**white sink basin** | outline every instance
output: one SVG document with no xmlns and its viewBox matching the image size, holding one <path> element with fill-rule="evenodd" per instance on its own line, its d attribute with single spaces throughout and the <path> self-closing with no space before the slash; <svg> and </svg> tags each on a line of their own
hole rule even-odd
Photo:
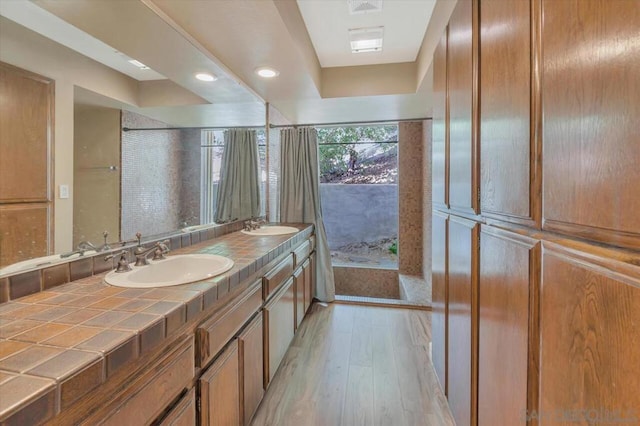
<svg viewBox="0 0 640 426">
<path fill-rule="evenodd" d="M 23 261 L 9 265 L 0 269 L 0 276 L 10 274 L 16 272 L 25 271 L 33 268 L 51 265 L 65 261 L 72 260 L 81 256 L 77 253 L 62 259 L 60 254 L 53 255 L 36 258 Z M 85 256 L 91 256 L 97 252 L 90 250 L 84 253 Z"/>
<path fill-rule="evenodd" d="M 250 231 L 242 230 L 242 233 L 249 235 L 258 236 L 273 236 L 289 234 L 295 233 L 299 231 L 297 228 L 288 226 L 281 226 L 275 225 L 273 226 L 264 226 L 258 229 Z"/>
<path fill-rule="evenodd" d="M 105 281 L 114 286 L 132 288 L 152 288 L 174 286 L 203 280 L 223 273 L 232 268 L 234 264 L 233 260 L 219 255 L 201 254 L 190 254 L 186 255 L 175 255 L 163 260 L 153 261 L 149 266 L 133 267 L 132 271 L 120 273 L 113 271 L 105 276 Z"/>
</svg>

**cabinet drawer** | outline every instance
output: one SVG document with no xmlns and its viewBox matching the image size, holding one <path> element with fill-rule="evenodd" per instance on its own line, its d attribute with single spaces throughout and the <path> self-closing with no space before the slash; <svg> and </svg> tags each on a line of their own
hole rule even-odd
<svg viewBox="0 0 640 426">
<path fill-rule="evenodd" d="M 265 358 L 265 388 L 273 377 L 281 362 L 294 336 L 295 288 L 293 278 L 290 278 L 282 288 L 266 306 L 264 310 L 265 337 L 265 343 L 267 355 Z"/>
<path fill-rule="evenodd" d="M 242 327 L 260 308 L 262 304 L 262 299 L 260 282 L 258 281 L 248 290 L 241 297 L 238 301 L 233 303 L 221 313 L 201 324 L 196 331 L 197 345 L 198 354 L 197 352 L 196 362 L 198 367 L 203 367 L 231 340 Z"/>
<path fill-rule="evenodd" d="M 176 350 L 140 380 L 139 391 L 125 401 L 100 424 L 117 426 L 128 425 L 146 425 L 154 421 L 181 392 L 190 385 L 194 375 L 194 350 L 193 339 L 189 339 L 187 343 Z"/>
<path fill-rule="evenodd" d="M 294 259 L 296 267 L 302 264 L 303 261 L 308 257 L 311 252 L 311 244 L 309 240 L 307 240 L 299 246 L 294 250 Z"/>
<path fill-rule="evenodd" d="M 192 388 L 176 405 L 169 413 L 159 424 L 159 426 L 192 426 L 196 424 L 196 398 L 195 389 Z"/>
<path fill-rule="evenodd" d="M 263 297 L 266 301 L 272 293 L 288 278 L 293 274 L 293 256 L 290 255 L 281 262 L 263 277 Z"/>
</svg>

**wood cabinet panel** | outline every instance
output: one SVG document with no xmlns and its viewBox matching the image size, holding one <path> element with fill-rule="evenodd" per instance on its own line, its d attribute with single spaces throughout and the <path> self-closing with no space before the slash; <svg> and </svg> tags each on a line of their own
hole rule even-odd
<svg viewBox="0 0 640 426">
<path fill-rule="evenodd" d="M 195 426 L 197 421 L 196 410 L 196 396 L 195 389 L 192 388 L 176 405 L 163 420 L 158 424 L 161 426 Z"/>
<path fill-rule="evenodd" d="M 311 305 L 313 299 L 313 295 L 315 272 L 314 267 L 315 263 L 315 253 L 312 253 L 309 259 L 303 264 L 304 277 L 304 315 L 308 311 Z"/>
<path fill-rule="evenodd" d="M 464 425 L 475 424 L 475 365 L 477 336 L 475 315 L 477 315 L 476 303 L 477 291 L 475 287 L 477 283 L 478 223 L 451 216 L 448 222 L 448 303 L 447 394 L 452 413 L 458 425 Z"/>
<path fill-rule="evenodd" d="M 305 283 L 306 275 L 302 266 L 301 265 L 294 273 L 295 301 L 295 329 L 297 329 L 302 321 L 304 316 L 305 311 L 304 304 L 304 294 L 306 282 Z"/>
<path fill-rule="evenodd" d="M 54 83 L 50 80 L 29 72 L 0 62 L 0 136 L 0 202 L 50 201 L 51 162 L 50 162 L 53 133 L 53 91 Z"/>
<path fill-rule="evenodd" d="M 570 424 L 608 424 L 605 412 L 613 413 L 615 423 L 637 423 L 640 413 L 640 311 L 640 270 L 636 267 L 624 269 L 632 275 L 623 272 L 623 265 L 613 260 L 601 259 L 564 249 L 551 243 L 544 243 L 540 316 L 541 338 L 541 364 L 540 413 L 550 413 L 549 416 L 575 413 L 575 420 Z M 557 418 L 549 417 L 539 425 L 557 424 Z M 595 416 L 592 421 L 587 421 L 590 415 Z"/>
<path fill-rule="evenodd" d="M 447 394 L 447 318 L 448 313 L 447 296 L 447 238 L 448 216 L 434 211 L 432 217 L 432 357 L 435 371 L 443 391 Z"/>
<path fill-rule="evenodd" d="M 544 208 L 544 228 L 584 236 L 588 238 L 635 248 L 640 248 L 640 181 L 638 123 L 640 112 L 640 50 L 637 46 L 638 32 L 640 25 L 640 8 L 637 0 L 587 0 L 581 1 L 543 0 L 544 25 L 542 30 L 543 56 L 542 88 L 543 92 Z"/>
<path fill-rule="evenodd" d="M 474 79 L 477 75 L 474 71 L 474 43 L 478 41 L 475 33 L 474 16 L 476 4 L 475 0 L 462 0 L 457 3 L 449 22 L 447 63 L 449 115 L 449 205 L 453 208 L 469 212 L 476 209 L 477 201 L 477 181 L 474 175 L 474 171 L 476 157 L 475 153 L 474 120 Z"/>
<path fill-rule="evenodd" d="M 440 39 L 435 51 L 433 61 L 433 109 L 432 132 L 432 202 L 434 206 L 448 206 L 448 157 L 449 153 L 448 140 L 448 126 L 447 115 L 448 111 L 447 92 L 447 46 L 448 28 Z"/>
<path fill-rule="evenodd" d="M 495 213 L 510 217 L 531 219 L 530 198 L 531 171 L 530 162 L 532 149 L 530 120 L 531 102 L 531 6 L 529 1 L 484 0 L 480 9 L 480 77 L 481 105 L 480 109 L 481 189 L 481 209 L 483 213 Z"/>
<path fill-rule="evenodd" d="M 200 425 L 205 426 L 227 426 L 240 424 L 240 393 L 239 370 L 238 342 L 236 338 L 202 376 L 199 381 L 200 387 L 201 408 L 200 413 Z"/>
<path fill-rule="evenodd" d="M 265 333 L 265 348 L 267 355 L 265 358 L 265 389 L 273 377 L 279 366 L 294 336 L 294 318 L 295 306 L 294 279 L 290 278 L 281 289 L 265 307 L 263 311 L 264 315 Z"/>
<path fill-rule="evenodd" d="M 264 335 L 262 314 L 259 314 L 246 328 L 239 336 L 238 340 L 242 385 L 240 389 L 241 409 L 241 424 L 248 425 L 261 401 L 264 394 L 263 345 L 263 337 Z"/>
<path fill-rule="evenodd" d="M 294 266 L 294 259 L 293 255 L 289 255 L 263 277 L 263 299 L 266 300 L 277 290 L 280 285 L 292 275 Z"/>
<path fill-rule="evenodd" d="M 35 258 L 47 255 L 49 251 L 48 238 L 50 230 L 48 226 L 49 208 L 49 203 L 27 203 L 25 204 L 8 204 L 0 205 L 0 267 L 31 258 Z"/>
<path fill-rule="evenodd" d="M 260 308 L 262 304 L 262 295 L 260 282 L 258 281 L 245 292 L 237 302 L 229 305 L 221 312 L 217 315 L 201 324 L 196 330 L 197 348 L 198 352 L 196 361 L 198 366 L 202 367 L 206 366 L 209 362 Z"/>
<path fill-rule="evenodd" d="M 170 405 L 172 401 L 180 395 L 183 390 L 191 385 L 195 371 L 194 360 L 194 349 L 193 340 L 189 339 L 187 344 L 178 349 L 158 366 L 152 369 L 135 384 L 139 390 L 118 407 L 98 424 L 120 426 L 126 424 L 132 424 L 141 425 L 150 424 Z"/>
<path fill-rule="evenodd" d="M 293 251 L 294 257 L 294 267 L 296 267 L 303 263 L 303 262 L 309 255 L 311 251 L 311 242 L 308 240 L 301 244 Z"/>
<path fill-rule="evenodd" d="M 529 353 L 530 339 L 529 331 L 530 317 L 535 314 L 535 310 L 530 308 L 530 303 L 535 300 L 539 262 L 539 246 L 538 241 L 483 225 L 481 235 L 479 295 L 478 404 L 478 422 L 479 426 L 508 425 L 527 425 L 524 411 L 528 406 Z M 537 346 L 533 343 L 532 350 Z"/>
</svg>

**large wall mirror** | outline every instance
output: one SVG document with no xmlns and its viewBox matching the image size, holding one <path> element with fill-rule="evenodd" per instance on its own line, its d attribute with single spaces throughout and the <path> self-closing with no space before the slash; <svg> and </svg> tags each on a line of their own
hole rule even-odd
<svg viewBox="0 0 640 426">
<path fill-rule="evenodd" d="M 3 164 L 2 178 L 7 190 L 0 197 L 0 271 L 11 264 L 42 256 L 71 252 L 84 242 L 100 248 L 106 242 L 112 245 L 121 240 L 131 240 L 138 231 L 148 238 L 212 222 L 225 129 L 240 128 L 255 130 L 259 148 L 262 189 L 266 178 L 264 170 L 265 107 L 263 101 L 193 51 L 194 70 L 202 72 L 203 66 L 216 73 L 218 80 L 210 83 L 199 82 L 186 84 L 178 78 L 167 78 L 158 70 L 123 72 L 78 52 L 74 47 L 55 41 L 45 33 L 42 21 L 30 22 L 27 16 L 43 18 L 48 13 L 30 2 L 20 2 L 30 13 L 20 13 L 3 3 L 0 19 L 0 61 L 3 65 L 1 77 L 2 115 L 9 121 L 16 122 L 10 117 L 20 117 L 21 132 L 16 130 L 18 140 L 44 124 L 45 143 L 12 160 L 17 171 L 10 174 Z M 37 103 L 25 104 L 30 87 L 21 88 L 10 80 L 12 71 L 41 77 L 51 83 L 49 123 L 36 122 Z M 15 138 L 3 131 L 0 142 L 5 151 L 16 152 Z M 32 185 L 43 176 L 42 188 L 34 199 Z M 122 57 L 123 67 L 131 59 L 116 49 L 110 49 Z M 43 223 L 26 225 L 22 218 L 28 217 Z M 88 43 L 98 41 L 85 34 L 87 40 L 75 40 Z M 25 158 L 29 158 L 29 170 L 25 169 Z M 35 113 L 31 118 L 23 112 Z M 19 104 L 10 99 L 21 99 Z M 182 59 L 190 60 L 186 53 Z"/>
</svg>

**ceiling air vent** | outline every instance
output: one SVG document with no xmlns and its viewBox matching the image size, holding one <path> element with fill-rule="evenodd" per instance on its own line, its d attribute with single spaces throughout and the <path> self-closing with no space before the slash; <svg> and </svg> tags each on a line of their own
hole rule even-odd
<svg viewBox="0 0 640 426">
<path fill-rule="evenodd" d="M 350 14 L 354 15 L 357 14 L 362 14 L 375 12 L 379 12 L 382 10 L 382 6 L 383 0 L 347 0 L 348 5 Z"/>
</svg>

